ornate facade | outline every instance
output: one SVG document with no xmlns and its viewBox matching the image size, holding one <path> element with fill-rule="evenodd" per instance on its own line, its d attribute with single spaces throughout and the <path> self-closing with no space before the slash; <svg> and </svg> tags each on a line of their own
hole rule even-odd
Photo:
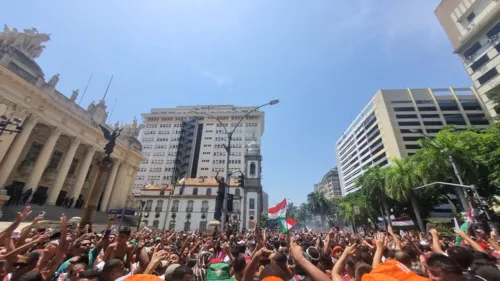
<svg viewBox="0 0 500 281">
<path fill-rule="evenodd" d="M 25 191 L 30 189 L 48 205 L 61 205 L 65 198 L 73 198 L 75 202 L 81 194 L 85 202 L 98 168 L 98 164 L 104 155 L 103 147 L 107 143 L 98 124 L 113 130 L 111 126 L 105 124 L 108 116 L 105 101 L 92 102 L 86 110 L 77 104 L 78 89 L 67 97 L 56 89 L 59 78 L 59 73 L 47 81 L 43 71 L 34 60 L 40 55 L 45 47 L 41 44 L 51 39 L 48 34 L 41 34 L 35 29 L 20 31 L 6 27 L 0 34 L 0 117 L 5 120 L 19 120 L 22 128 L 21 132 L 12 134 L 6 131 L 0 134 L 0 177 L 1 201 L 7 200 L 5 187 L 12 187 L 8 190 L 22 189 Z M 107 177 L 100 201 L 99 210 L 104 211 L 111 208 L 123 208 L 135 179 L 139 163 L 144 160 L 141 150 L 141 145 L 137 139 L 141 128 L 135 119 L 133 124 L 125 125 L 121 135 L 118 139 L 112 155 L 113 167 Z M 16 129 L 15 125 L 6 125 L 7 130 Z"/>
</svg>

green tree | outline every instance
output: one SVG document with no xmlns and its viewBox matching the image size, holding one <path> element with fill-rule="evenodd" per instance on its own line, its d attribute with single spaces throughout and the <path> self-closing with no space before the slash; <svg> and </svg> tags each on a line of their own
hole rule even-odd
<svg viewBox="0 0 500 281">
<path fill-rule="evenodd" d="M 370 200 L 372 207 L 376 209 L 376 212 L 380 212 L 387 226 L 386 217 L 389 217 L 389 209 L 387 200 L 387 196 L 385 192 L 385 170 L 377 166 L 373 166 L 365 170 L 363 174 L 356 180 L 356 184 L 361 190 L 361 194 L 364 196 L 365 200 Z M 392 225 L 390 218 L 387 224 Z M 382 206 L 384 210 L 382 212 Z"/>
<path fill-rule="evenodd" d="M 487 96 L 494 105 L 494 109 L 498 112 L 500 112 L 500 85 L 498 85 L 493 88 L 489 90 L 486 94 Z M 496 117 L 498 119 L 500 115 Z"/>
<path fill-rule="evenodd" d="M 365 196 L 359 191 L 356 192 L 350 193 L 341 199 L 339 200 L 339 204 L 338 206 L 340 218 L 347 224 L 353 224 L 356 226 L 362 226 L 371 225 L 370 221 L 377 223 L 377 213 L 372 208 L 369 200 L 366 200 Z M 359 216 L 355 211 L 355 206 L 359 207 L 360 211 Z"/>
<path fill-rule="evenodd" d="M 305 226 L 307 221 L 309 221 L 312 217 L 309 206 L 308 207 L 307 203 L 302 203 L 298 208 L 297 212 L 293 218 L 296 220 L 299 225 L 304 226 Z"/>
<path fill-rule="evenodd" d="M 269 219 L 268 218 L 268 212 L 263 212 L 262 211 L 260 220 L 259 224 L 260 228 L 268 228 Z"/>
<path fill-rule="evenodd" d="M 295 218 L 298 211 L 298 207 L 293 204 L 293 202 L 288 202 L 287 205 L 287 217 L 294 218 Z"/>
<path fill-rule="evenodd" d="M 314 192 L 308 194 L 307 197 L 307 204 L 309 207 L 309 211 L 314 215 L 316 215 L 320 217 L 322 227 L 323 226 L 325 226 L 326 217 L 328 213 L 329 209 L 329 202 L 328 200 L 323 193 L 318 191 L 314 191 Z"/>
<path fill-rule="evenodd" d="M 415 164 L 411 158 L 405 158 L 401 159 L 393 159 L 391 167 L 387 167 L 385 191 L 388 196 L 398 201 L 410 201 L 413 208 L 414 214 L 417 220 L 420 231 L 425 231 L 424 222 L 421 216 L 419 205 L 417 201 L 417 196 L 414 189 L 421 181 L 417 173 Z"/>
</svg>

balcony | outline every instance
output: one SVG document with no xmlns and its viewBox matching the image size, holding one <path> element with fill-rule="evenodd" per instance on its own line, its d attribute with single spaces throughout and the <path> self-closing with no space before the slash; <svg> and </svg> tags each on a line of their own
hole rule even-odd
<svg viewBox="0 0 500 281">
<path fill-rule="evenodd" d="M 172 207 L 171 210 L 171 212 L 178 212 L 178 207 Z"/>
<path fill-rule="evenodd" d="M 162 210 L 162 206 L 157 206 L 155 209 L 156 212 L 161 212 Z"/>
<path fill-rule="evenodd" d="M 202 213 L 207 213 L 209 208 L 207 206 L 206 208 L 202 207 L 201 210 Z"/>
<path fill-rule="evenodd" d="M 150 212 L 152 208 L 151 206 L 145 206 L 143 211 L 146 212 Z"/>
<path fill-rule="evenodd" d="M 186 210 L 186 212 L 193 212 L 193 208 L 191 207 L 192 208 L 187 207 Z"/>
</svg>

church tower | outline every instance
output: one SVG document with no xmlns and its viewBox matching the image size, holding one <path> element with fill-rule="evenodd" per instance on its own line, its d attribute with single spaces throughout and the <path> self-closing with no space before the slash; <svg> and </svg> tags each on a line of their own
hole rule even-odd
<svg viewBox="0 0 500 281">
<path fill-rule="evenodd" d="M 264 210 L 262 209 L 263 205 L 261 177 L 262 166 L 261 165 L 262 157 L 260 151 L 260 146 L 255 142 L 251 142 L 247 147 L 245 154 L 245 177 L 244 194 L 243 223 L 243 227 L 247 229 L 251 228 L 250 221 L 255 220 L 260 221 L 261 214 Z"/>
</svg>

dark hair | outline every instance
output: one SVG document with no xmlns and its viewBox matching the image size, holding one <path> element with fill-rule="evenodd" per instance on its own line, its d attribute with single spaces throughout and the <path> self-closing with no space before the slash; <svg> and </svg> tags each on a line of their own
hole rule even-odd
<svg viewBox="0 0 500 281">
<path fill-rule="evenodd" d="M 106 261 L 99 277 L 99 281 L 107 281 L 108 279 L 108 275 L 116 268 L 120 266 L 124 263 L 122 260 L 118 259 L 111 259 Z"/>
<path fill-rule="evenodd" d="M 88 279 L 99 278 L 101 272 L 95 269 L 87 269 L 79 273 L 79 278 L 84 278 Z"/>
<path fill-rule="evenodd" d="M 234 259 L 233 264 L 233 268 L 235 273 L 242 273 L 244 270 L 246 266 L 246 261 L 243 255 L 240 254 Z"/>
<path fill-rule="evenodd" d="M 496 266 L 496 262 L 495 258 L 485 253 L 481 252 L 474 252 L 473 255 L 473 261 L 470 266 L 470 270 L 471 272 L 475 272 L 480 268 L 487 266 L 491 266 L 495 267 Z"/>
<path fill-rule="evenodd" d="M 181 281 L 185 275 L 193 275 L 193 272 L 191 268 L 185 265 L 180 265 L 173 271 L 171 281 Z"/>
<path fill-rule="evenodd" d="M 482 267 L 477 269 L 475 273 L 474 274 L 483 278 L 482 280 L 500 280 L 500 272 L 497 268 L 490 266 L 484 266 Z"/>
<path fill-rule="evenodd" d="M 361 281 L 364 274 L 367 274 L 371 272 L 372 268 L 371 266 L 363 262 L 360 262 L 356 264 L 355 273 L 355 277 L 356 281 Z"/>
<path fill-rule="evenodd" d="M 427 266 L 430 268 L 439 268 L 443 271 L 447 273 L 453 274 L 462 275 L 462 271 L 458 264 L 449 257 L 446 256 L 441 254 L 432 254 L 427 260 Z"/>
<path fill-rule="evenodd" d="M 362 261 L 367 264 L 369 265 L 373 264 L 373 258 L 369 253 L 363 252 L 360 257 L 361 257 L 361 261 Z"/>
<path fill-rule="evenodd" d="M 287 262 L 287 256 L 281 252 L 276 252 L 273 257 L 276 263 L 280 265 L 286 266 Z"/>
<path fill-rule="evenodd" d="M 82 267 L 83 267 L 84 270 L 88 269 L 88 263 L 82 263 L 81 262 L 73 264 L 69 270 L 69 274 L 72 275 L 73 271 L 73 268 L 78 265 Z"/>
<path fill-rule="evenodd" d="M 275 276 L 280 278 L 283 280 L 287 280 L 286 275 L 280 267 L 276 264 L 270 264 L 263 268 L 259 276 L 259 280 L 262 280 L 267 277 Z"/>
<path fill-rule="evenodd" d="M 187 261 L 186 265 L 191 268 L 193 268 L 196 264 L 197 260 L 195 259 L 191 259 Z"/>
<path fill-rule="evenodd" d="M 130 236 L 131 232 L 131 229 L 128 227 L 124 227 L 120 229 L 119 234 L 126 234 L 124 235 Z"/>
<path fill-rule="evenodd" d="M 34 271 L 29 271 L 20 276 L 17 280 L 20 281 L 43 281 L 42 275 L 41 275 L 39 271 L 38 271 L 32 270 Z"/>
<path fill-rule="evenodd" d="M 329 254 L 325 253 L 322 253 L 320 257 L 320 258 L 319 262 L 323 264 L 324 268 L 328 269 L 329 271 L 332 267 L 333 269 L 333 262 Z"/>
<path fill-rule="evenodd" d="M 411 258 L 409 254 L 403 251 L 397 251 L 395 255 L 395 260 L 396 260 L 403 264 L 409 268 L 411 268 L 411 264 L 412 264 Z"/>
<path fill-rule="evenodd" d="M 458 264 L 462 271 L 463 271 L 467 270 L 470 266 L 473 260 L 473 251 L 470 249 L 466 247 L 462 246 L 451 246 L 446 252 L 449 258 Z"/>
</svg>

